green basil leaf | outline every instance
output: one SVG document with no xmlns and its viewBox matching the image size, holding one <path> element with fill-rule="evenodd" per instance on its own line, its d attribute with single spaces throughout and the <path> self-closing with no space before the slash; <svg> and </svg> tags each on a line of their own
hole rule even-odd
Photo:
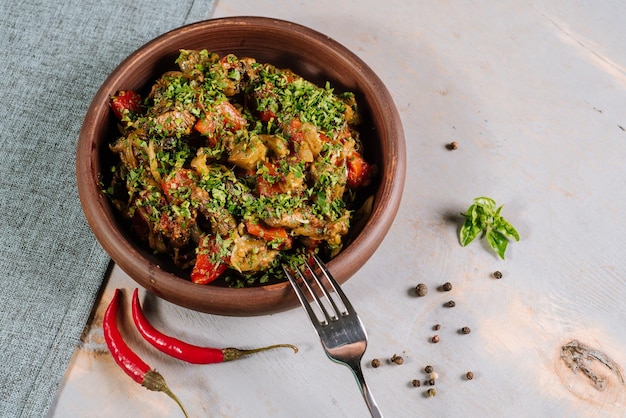
<svg viewBox="0 0 626 418">
<path fill-rule="evenodd" d="M 474 199 L 474 203 L 469 207 L 466 213 L 461 213 L 466 219 L 459 231 L 459 239 L 462 246 L 466 246 L 476 238 L 483 230 L 491 248 L 503 259 L 510 238 L 519 241 L 519 234 L 511 224 L 499 215 L 504 206 L 496 207 L 496 203 L 493 199 L 486 197 L 479 197 Z"/>
<path fill-rule="evenodd" d="M 507 238 L 501 233 L 493 229 L 489 229 L 486 234 L 487 240 L 490 246 L 493 250 L 495 252 L 499 255 L 501 259 L 505 259 L 504 255 L 508 244 Z"/>
<path fill-rule="evenodd" d="M 496 230 L 508 238 L 514 239 L 517 241 L 521 240 L 519 234 L 516 230 L 510 223 L 503 218 L 498 218 L 494 229 Z"/>
<path fill-rule="evenodd" d="M 492 199 L 487 197 L 479 197 L 474 199 L 475 204 L 485 209 L 489 209 L 487 210 L 492 213 L 496 206 L 496 202 Z"/>
<path fill-rule="evenodd" d="M 473 204 L 471 208 L 471 219 L 473 224 L 477 227 L 483 229 L 487 226 L 486 221 L 490 216 L 485 210 L 485 208 L 477 204 Z"/>
<path fill-rule="evenodd" d="M 459 232 L 459 236 L 460 242 L 462 246 L 466 246 L 470 243 L 479 235 L 482 230 L 482 228 L 476 225 L 475 226 L 469 217 L 464 223 Z"/>
</svg>

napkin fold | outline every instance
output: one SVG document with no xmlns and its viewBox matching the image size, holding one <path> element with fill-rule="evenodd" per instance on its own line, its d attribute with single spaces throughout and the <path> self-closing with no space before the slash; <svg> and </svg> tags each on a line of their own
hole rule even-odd
<svg viewBox="0 0 626 418">
<path fill-rule="evenodd" d="M 57 389 L 87 321 L 110 260 L 93 236 L 83 216 L 75 181 L 75 153 L 77 137 L 90 101 L 109 73 L 130 53 L 154 37 L 182 25 L 210 17 L 214 0 L 141 1 L 121 0 L 96 1 L 92 0 L 0 0 L 0 61 L 3 65 L 0 83 L 2 102 L 0 109 L 0 416 L 45 416 L 55 396 Z"/>
</svg>

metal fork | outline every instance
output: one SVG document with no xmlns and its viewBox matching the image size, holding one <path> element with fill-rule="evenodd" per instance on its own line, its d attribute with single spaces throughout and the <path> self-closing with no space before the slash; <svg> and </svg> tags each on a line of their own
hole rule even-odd
<svg viewBox="0 0 626 418">
<path fill-rule="evenodd" d="M 299 268 L 291 269 L 285 266 L 283 268 L 301 303 L 307 312 L 315 329 L 318 334 L 325 352 L 330 359 L 351 369 L 358 383 L 362 394 L 372 417 L 376 418 L 383 417 L 375 401 L 366 384 L 361 367 L 362 358 L 367 346 L 367 337 L 365 329 L 360 319 L 337 282 L 317 255 L 313 255 L 312 260 Z M 316 293 L 315 288 L 319 289 L 320 296 Z"/>
</svg>

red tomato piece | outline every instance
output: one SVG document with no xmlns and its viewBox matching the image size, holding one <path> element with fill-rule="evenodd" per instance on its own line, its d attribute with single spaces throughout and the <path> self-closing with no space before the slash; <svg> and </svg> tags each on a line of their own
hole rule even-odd
<svg viewBox="0 0 626 418">
<path fill-rule="evenodd" d="M 204 116 L 206 117 L 200 117 L 195 124 L 194 127 L 195 130 L 202 135 L 207 136 L 215 132 L 215 124 L 212 118 Z"/>
<path fill-rule="evenodd" d="M 278 183 L 272 184 L 261 177 L 261 176 L 257 179 L 256 190 L 259 196 L 269 196 L 280 193 L 283 191 Z"/>
<path fill-rule="evenodd" d="M 115 95 L 111 96 L 109 104 L 116 117 L 121 121 L 125 115 L 130 115 L 129 116 L 139 112 L 141 108 L 141 96 L 136 92 L 129 90 L 120 90 Z"/>
<path fill-rule="evenodd" d="M 213 147 L 217 144 L 221 131 L 228 131 L 233 132 L 242 129 L 247 125 L 247 121 L 235 107 L 227 100 L 216 105 L 198 119 L 194 126 L 195 130 L 202 135 L 209 137 L 209 145 Z"/>
<path fill-rule="evenodd" d="M 302 131 L 302 122 L 297 118 L 293 118 L 288 127 L 287 133 L 289 134 L 291 141 L 296 142 L 300 142 L 304 139 L 304 135 Z"/>
<path fill-rule="evenodd" d="M 230 102 L 224 101 L 217 105 L 215 109 L 216 112 L 223 117 L 224 125 L 227 130 L 236 131 L 243 128 L 247 125 L 247 121 L 241 114 Z"/>
<path fill-rule="evenodd" d="M 347 185 L 351 188 L 356 188 L 369 185 L 371 178 L 371 167 L 369 163 L 367 163 L 359 153 L 355 151 L 348 157 L 346 161 L 348 172 Z"/>
<path fill-rule="evenodd" d="M 273 227 L 265 225 L 260 222 L 246 221 L 245 225 L 248 232 L 250 234 L 263 239 L 268 242 L 274 241 L 279 243 L 278 249 L 289 249 L 292 245 L 292 237 L 288 233 L 286 229 L 282 227 Z"/>
<path fill-rule="evenodd" d="M 196 257 L 196 261 L 191 273 L 191 280 L 193 283 L 205 285 L 211 282 L 218 278 L 228 267 L 228 266 L 224 258 L 219 259 L 220 248 L 214 236 L 205 236 L 200 241 L 198 248 L 198 252 Z"/>
<path fill-rule="evenodd" d="M 163 180 L 161 185 L 164 193 L 168 201 L 172 204 L 180 204 L 188 198 L 188 195 L 196 185 L 196 178 L 194 172 L 188 169 L 179 169 Z"/>
<path fill-rule="evenodd" d="M 269 110 L 264 110 L 259 112 L 259 119 L 263 122 L 268 122 L 273 119 L 276 120 L 276 115 L 273 111 Z"/>
<path fill-rule="evenodd" d="M 282 193 L 282 188 L 278 180 L 272 181 L 266 178 L 264 174 L 258 174 L 256 182 L 256 191 L 259 196 L 268 196 L 279 193 Z M 266 175 L 271 178 L 276 178 L 278 172 L 275 166 L 271 164 L 266 162 L 264 166 L 267 171 Z"/>
</svg>

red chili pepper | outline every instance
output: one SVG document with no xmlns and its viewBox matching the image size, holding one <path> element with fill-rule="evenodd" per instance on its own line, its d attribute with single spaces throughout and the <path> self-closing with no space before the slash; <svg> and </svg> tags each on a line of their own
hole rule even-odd
<svg viewBox="0 0 626 418">
<path fill-rule="evenodd" d="M 256 349 L 242 350 L 235 348 L 215 348 L 196 346 L 164 334 L 154 328 L 149 322 L 145 316 L 141 308 L 138 295 L 138 291 L 136 288 L 133 293 L 132 308 L 132 316 L 136 326 L 140 333 L 149 343 L 162 352 L 183 361 L 194 364 L 209 364 L 235 360 L 242 356 L 276 348 L 292 348 L 297 354 L 298 348 L 290 344 L 278 344 Z"/>
<path fill-rule="evenodd" d="M 120 290 L 116 289 L 113 297 L 103 317 L 103 328 L 105 340 L 112 356 L 114 360 L 123 371 L 135 381 L 149 390 L 161 392 L 165 393 L 177 403 L 186 417 L 189 417 L 181 402 L 175 394 L 170 390 L 161 374 L 154 370 L 140 358 L 137 354 L 132 351 L 124 341 L 117 326 L 117 313 L 119 304 Z"/>
</svg>

